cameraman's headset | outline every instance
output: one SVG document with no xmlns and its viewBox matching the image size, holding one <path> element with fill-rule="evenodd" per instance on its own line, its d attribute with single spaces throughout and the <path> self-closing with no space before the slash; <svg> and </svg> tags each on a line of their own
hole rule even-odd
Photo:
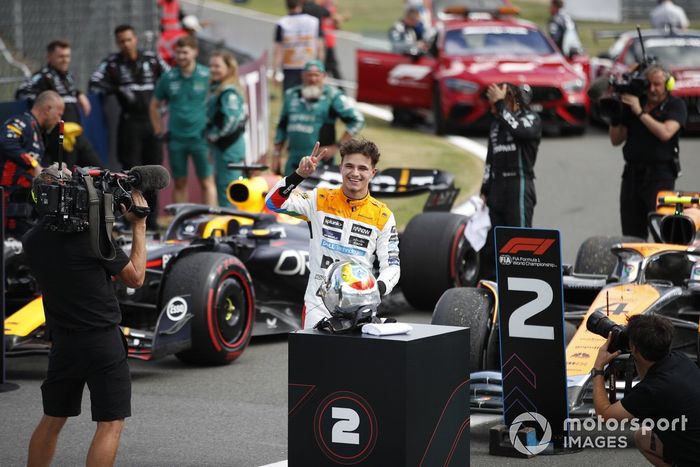
<svg viewBox="0 0 700 467">
<path fill-rule="evenodd" d="M 644 71 L 644 75 L 648 80 L 649 73 L 652 71 L 662 71 L 665 78 L 665 82 L 664 86 L 666 91 L 669 92 L 673 91 L 675 87 L 675 79 L 673 75 L 664 67 L 658 64 L 652 64 Z"/>
</svg>

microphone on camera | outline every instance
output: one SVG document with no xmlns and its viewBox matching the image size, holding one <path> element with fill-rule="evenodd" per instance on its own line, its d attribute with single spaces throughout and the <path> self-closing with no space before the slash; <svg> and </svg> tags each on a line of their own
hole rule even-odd
<svg viewBox="0 0 700 467">
<path fill-rule="evenodd" d="M 170 176 L 166 168 L 160 165 L 147 165 L 134 167 L 127 173 L 131 180 L 132 187 L 142 191 L 160 190 L 168 186 L 170 182 Z"/>
</svg>

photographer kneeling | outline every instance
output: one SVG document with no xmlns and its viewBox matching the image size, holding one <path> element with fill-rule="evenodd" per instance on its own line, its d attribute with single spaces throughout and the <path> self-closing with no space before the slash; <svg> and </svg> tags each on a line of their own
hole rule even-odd
<svg viewBox="0 0 700 467">
<path fill-rule="evenodd" d="M 44 415 L 33 433 L 29 446 L 28 466 L 48 466 L 54 454 L 59 434 L 68 417 L 80 415 L 83 387 L 87 383 L 90 392 L 92 419 L 97 422 L 96 431 L 87 455 L 87 465 L 109 466 L 114 463 L 125 418 L 131 415 L 131 384 L 127 358 L 126 342 L 120 330 L 121 314 L 111 283 L 113 276 L 130 287 L 140 288 L 145 278 L 146 253 L 145 240 L 147 203 L 139 191 L 131 191 L 133 206 L 144 209 L 126 212 L 125 217 L 132 224 L 133 240 L 129 258 L 118 245 L 113 259 L 99 259 L 93 250 L 90 230 L 64 231 L 54 228 L 46 218 L 40 217 L 39 223 L 23 236 L 22 241 L 29 265 L 40 286 L 46 320 L 46 331 L 52 341 L 47 376 L 41 387 Z M 34 180 L 33 191 L 36 197 L 37 188 L 42 186 L 61 186 L 72 177 L 65 168 L 60 174 L 55 164 L 45 170 Z M 108 237 L 103 233 L 99 240 L 107 244 Z"/>
<path fill-rule="evenodd" d="M 679 134 L 687 119 L 687 111 L 684 101 L 670 94 L 673 85 L 671 76 L 661 65 L 651 65 L 643 72 L 646 79 L 646 93 L 641 98 L 636 95 L 625 93 L 620 96 L 622 104 L 618 114 L 610 116 L 609 138 L 614 147 L 624 143 L 623 152 L 625 163 L 620 194 L 620 207 L 622 234 L 647 239 L 647 214 L 655 210 L 657 193 L 662 190 L 673 190 L 680 170 L 679 155 Z"/>
<path fill-rule="evenodd" d="M 630 353 L 633 358 L 640 381 L 621 400 L 611 404 L 608 399 L 604 383 L 603 368 L 619 355 L 620 351 L 609 353 L 608 347 L 613 339 L 612 333 L 600 349 L 592 373 L 593 397 L 596 414 L 604 419 L 629 420 L 635 418 L 639 419 L 641 426 L 634 434 L 636 446 L 649 462 L 656 466 L 680 466 L 697 465 L 700 458 L 700 368 L 682 353 L 671 351 L 673 335 L 673 325 L 667 318 L 657 315 L 636 315 L 629 319 L 627 329 Z M 652 420 L 654 429 L 645 428 L 641 421 Z M 658 423 L 661 418 L 669 423 Z M 680 419 L 680 424 L 671 422 Z"/>
</svg>

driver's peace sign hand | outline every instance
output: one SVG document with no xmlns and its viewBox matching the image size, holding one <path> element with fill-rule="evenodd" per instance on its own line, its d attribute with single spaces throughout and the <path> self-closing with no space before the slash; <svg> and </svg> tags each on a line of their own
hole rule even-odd
<svg viewBox="0 0 700 467">
<path fill-rule="evenodd" d="M 325 148 L 321 149 L 320 147 L 320 143 L 317 141 L 312 151 L 311 155 L 302 158 L 296 171 L 298 175 L 303 176 L 301 177 L 306 178 L 314 173 L 317 167 L 319 161 L 322 160 L 326 150 Z"/>
</svg>

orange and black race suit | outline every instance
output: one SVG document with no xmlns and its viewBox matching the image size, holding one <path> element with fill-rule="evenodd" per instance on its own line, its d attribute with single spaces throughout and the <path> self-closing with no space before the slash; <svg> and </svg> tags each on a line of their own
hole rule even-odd
<svg viewBox="0 0 700 467">
<path fill-rule="evenodd" d="M 39 123 L 29 111 L 4 121 L 0 135 L 0 166 L 1 170 L 0 185 L 4 187 L 4 204 L 6 211 L 6 229 L 8 233 L 21 234 L 27 225 L 32 209 L 28 198 L 33 178 L 33 169 L 39 165 L 44 152 L 44 146 Z"/>
<path fill-rule="evenodd" d="M 368 195 L 361 199 L 348 199 L 340 189 L 317 188 L 307 192 L 293 189 L 304 179 L 295 172 L 277 183 L 270 191 L 266 199 L 266 205 L 270 210 L 304 218 L 311 226 L 311 239 L 309 251 L 309 279 L 305 295 L 305 313 L 301 320 L 304 328 L 310 328 L 323 318 L 331 316 L 317 293 L 324 280 L 326 269 L 336 261 L 354 261 L 371 270 L 376 257 L 379 263 L 378 284 L 382 295 L 388 294 L 398 282 L 400 275 L 398 236 L 394 215 L 385 204 Z"/>
</svg>

